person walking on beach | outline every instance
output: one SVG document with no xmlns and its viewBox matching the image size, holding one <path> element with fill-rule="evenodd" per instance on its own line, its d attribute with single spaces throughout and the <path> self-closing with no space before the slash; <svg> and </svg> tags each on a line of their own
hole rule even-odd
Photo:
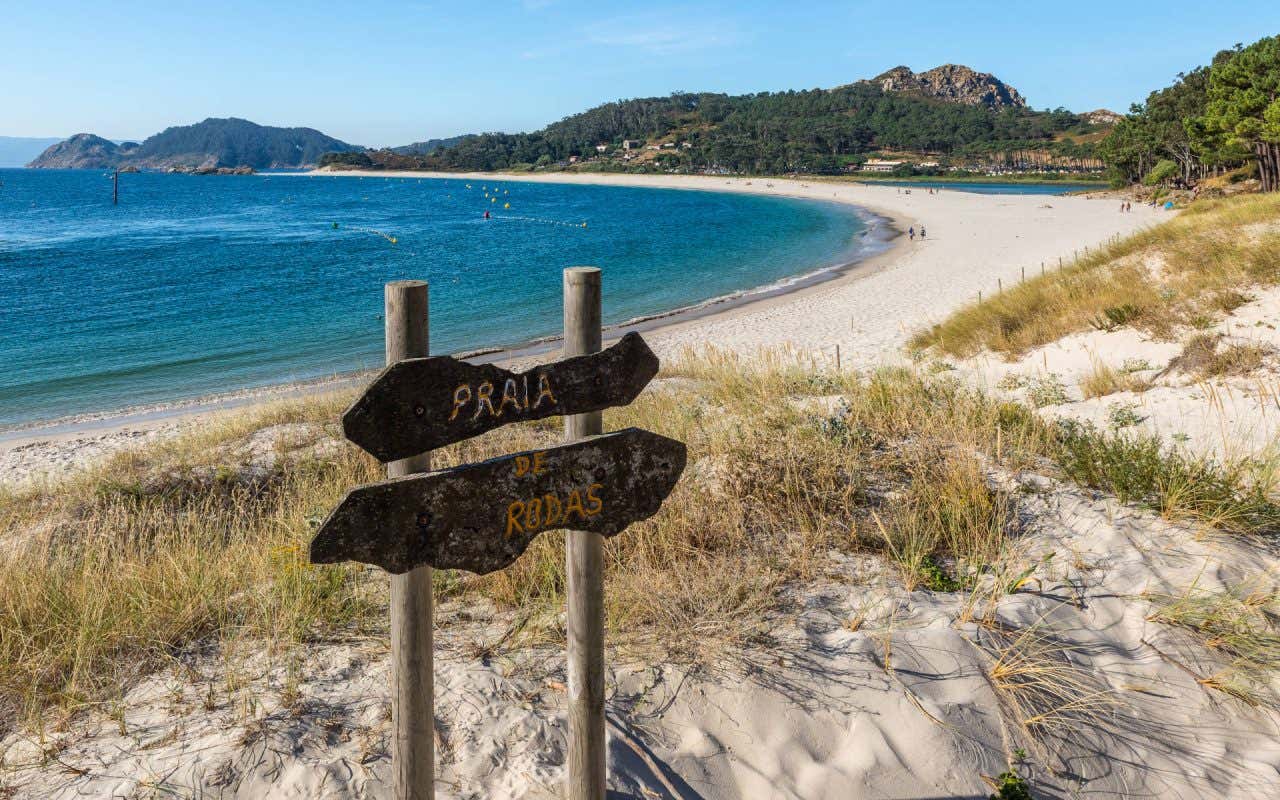
<svg viewBox="0 0 1280 800">
<path fill-rule="evenodd" d="M 914 226 L 909 227 L 908 233 L 910 241 L 914 241 L 915 233 Z"/>
<path fill-rule="evenodd" d="M 923 241 L 926 237 L 926 233 L 925 226 L 922 224 L 920 231 L 920 237 Z"/>
</svg>

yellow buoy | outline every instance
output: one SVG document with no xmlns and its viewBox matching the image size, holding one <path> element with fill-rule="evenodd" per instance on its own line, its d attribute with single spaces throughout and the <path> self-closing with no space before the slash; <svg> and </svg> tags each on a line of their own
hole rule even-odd
<svg viewBox="0 0 1280 800">
<path fill-rule="evenodd" d="M 496 203 L 497 198 L 496 197 L 492 197 L 494 198 L 491 198 L 491 203 Z"/>
<path fill-rule="evenodd" d="M 509 202 L 504 204 L 504 209 L 508 209 L 510 208 L 510 204 Z"/>
</svg>

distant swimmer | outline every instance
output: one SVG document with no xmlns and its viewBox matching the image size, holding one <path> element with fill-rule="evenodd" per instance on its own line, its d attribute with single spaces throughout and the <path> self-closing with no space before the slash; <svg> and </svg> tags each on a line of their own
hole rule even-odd
<svg viewBox="0 0 1280 800">
<path fill-rule="evenodd" d="M 490 211 L 486 210 L 483 215 L 483 219 L 487 220 L 491 218 Z"/>
</svg>

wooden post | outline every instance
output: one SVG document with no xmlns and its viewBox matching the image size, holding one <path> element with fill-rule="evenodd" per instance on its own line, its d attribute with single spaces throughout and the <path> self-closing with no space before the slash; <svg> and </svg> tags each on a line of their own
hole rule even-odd
<svg viewBox="0 0 1280 800">
<path fill-rule="evenodd" d="M 432 800 L 434 796 L 433 621 L 432 569 L 424 566 L 392 577 L 390 595 L 392 668 L 392 797 L 396 800 Z M 421 281 L 397 281 L 385 284 L 385 352 L 387 365 L 409 358 L 429 356 L 428 283 Z M 386 464 L 387 476 L 393 478 L 430 470 L 431 454 L 427 452 Z"/>
<path fill-rule="evenodd" d="M 567 608 L 568 739 L 568 780 L 566 795 L 567 800 L 605 800 L 606 756 L 604 701 L 604 625 L 602 537 L 595 533 L 570 530 L 566 538 Z M 567 269 L 563 273 L 564 358 L 593 353 L 601 350 L 601 273 L 598 268 L 576 267 Z M 565 416 L 565 440 L 572 441 L 602 432 L 602 412 Z"/>
<path fill-rule="evenodd" d="M 840 345 L 838 342 L 835 346 L 836 362 L 836 368 L 837 372 L 841 371 L 841 356 Z"/>
<path fill-rule="evenodd" d="M 113 205 L 118 205 L 118 181 L 119 171 L 117 167 L 113 173 Z"/>
<path fill-rule="evenodd" d="M 1021 267 L 1021 281 L 1025 282 L 1025 265 Z"/>
<path fill-rule="evenodd" d="M 1002 279 L 998 279 L 998 294 L 1002 294 Z"/>
</svg>

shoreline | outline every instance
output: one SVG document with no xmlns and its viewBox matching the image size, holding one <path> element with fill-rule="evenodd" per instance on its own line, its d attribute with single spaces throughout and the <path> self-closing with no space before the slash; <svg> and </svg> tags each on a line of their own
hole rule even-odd
<svg viewBox="0 0 1280 800">
<path fill-rule="evenodd" d="M 754 194 L 841 203 L 878 218 L 884 249 L 865 258 L 799 274 L 778 283 L 625 322 L 605 330 L 606 341 L 633 329 L 644 332 L 651 347 L 665 360 L 708 345 L 745 355 L 783 348 L 834 364 L 839 351 L 846 365 L 871 366 L 905 360 L 902 347 L 911 332 L 940 319 L 984 290 L 994 292 L 1000 280 L 1011 286 L 1021 270 L 1147 226 L 1159 213 L 1143 207 L 1128 215 L 1117 214 L 1110 200 L 1075 196 L 983 194 L 953 190 L 908 193 L 899 187 L 801 180 L 610 174 L 530 176 L 487 173 L 346 172 L 282 173 L 282 177 L 313 180 L 366 177 L 565 183 Z M 177 431 L 211 415 L 258 404 L 346 389 L 373 375 L 374 371 L 329 375 L 313 381 L 298 381 L 138 408 L 45 421 L 0 432 L 0 483 L 19 482 L 48 470 L 51 454 L 65 464 L 67 451 L 95 458 L 103 448 L 118 450 L 159 429 Z M 556 338 L 462 354 L 475 362 L 531 363 L 554 350 Z M 894 234 L 927 223 L 931 236 L 925 241 Z"/>
<path fill-rule="evenodd" d="M 371 379 L 380 369 L 367 369 L 333 373 L 322 377 L 277 382 L 169 401 L 137 405 L 0 426 L 0 454 L 40 442 L 72 439 L 80 435 L 143 431 L 188 418 L 257 404 L 339 391 Z M 884 265 L 883 259 L 893 253 L 896 240 L 903 236 L 902 222 L 879 210 L 837 200 L 837 205 L 848 206 L 868 225 L 863 235 L 874 243 L 862 256 L 675 308 L 661 310 L 604 326 L 604 339 L 607 344 L 630 332 L 657 333 L 757 304 L 783 298 L 850 277 L 857 279 Z M 478 363 L 522 363 L 552 352 L 562 337 L 551 336 L 504 345 L 456 352 L 448 355 Z M 496 173 L 426 173 L 347 171 L 260 173 L 283 177 L 333 176 L 338 177 L 404 177 L 410 175 L 426 179 L 492 179 Z M 562 183 L 554 180 L 525 180 L 529 182 Z M 685 190 L 719 191 L 712 187 Z M 815 198 L 791 196 L 805 201 Z"/>
</svg>

